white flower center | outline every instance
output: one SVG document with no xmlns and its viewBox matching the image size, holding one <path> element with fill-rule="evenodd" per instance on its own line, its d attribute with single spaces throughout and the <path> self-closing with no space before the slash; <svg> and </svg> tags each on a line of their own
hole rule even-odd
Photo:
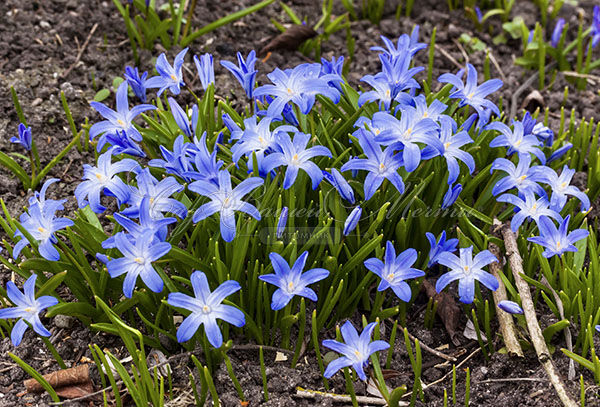
<svg viewBox="0 0 600 407">
<path fill-rule="evenodd" d="M 171 74 L 170 77 L 173 81 L 177 81 L 178 80 L 176 75 L 175 74 Z"/>
<path fill-rule="evenodd" d="M 134 261 L 139 264 L 141 265 L 145 263 L 145 259 L 142 257 L 138 257 L 134 258 Z"/>
<path fill-rule="evenodd" d="M 205 314 L 210 314 L 212 311 L 211 307 L 207 305 L 204 305 L 202 308 L 202 312 Z"/>
</svg>

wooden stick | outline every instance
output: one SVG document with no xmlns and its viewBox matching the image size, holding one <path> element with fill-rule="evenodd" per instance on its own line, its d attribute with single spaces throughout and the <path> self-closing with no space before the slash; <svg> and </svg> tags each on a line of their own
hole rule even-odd
<svg viewBox="0 0 600 407">
<path fill-rule="evenodd" d="M 83 45 L 79 51 L 74 62 L 66 71 L 61 74 L 61 78 L 66 78 L 71 71 L 71 70 L 75 68 L 75 67 L 79 62 L 83 54 L 83 53 L 88 45 L 92 36 L 98 27 L 98 23 L 95 23 L 91 29 L 90 32 Z"/>
<path fill-rule="evenodd" d="M 524 356 L 522 349 L 518 341 L 512 316 L 509 313 L 502 311 L 496 313 L 499 323 L 504 342 L 509 353 L 522 357 Z M 500 253 L 500 248 L 491 242 L 489 248 L 490 252 L 498 259 L 498 262 L 490 263 L 489 268 L 491 273 L 499 281 L 499 286 L 497 290 L 493 292 L 493 296 L 496 306 L 498 306 L 499 302 L 507 299 L 506 289 L 500 276 L 502 257 Z M 501 225 L 501 223 L 496 219 L 494 219 L 494 225 Z"/>
<path fill-rule="evenodd" d="M 434 44 L 435 49 L 437 50 L 452 63 L 459 69 L 465 68 L 443 48 L 437 44 Z"/>
<path fill-rule="evenodd" d="M 347 395 L 338 394 L 305 389 L 301 387 L 297 387 L 295 396 L 301 398 L 310 399 L 314 399 L 318 397 L 328 398 L 338 402 L 348 403 L 352 403 L 352 398 Z M 377 405 L 386 406 L 387 404 L 384 398 L 376 397 L 356 396 L 356 401 L 361 404 Z M 397 405 L 402 406 L 408 406 L 409 404 L 405 402 L 401 402 Z"/>
<path fill-rule="evenodd" d="M 527 325 L 538 359 L 544 368 L 561 401 L 565 407 L 577 407 L 578 405 L 569 395 L 565 386 L 562 380 L 558 374 L 552 360 L 537 319 L 533 302 L 528 284 L 521 278 L 521 274 L 524 274 L 522 263 L 517 244 L 515 235 L 511 230 L 509 224 L 504 224 L 501 230 L 504 240 L 506 252 L 508 256 L 510 265 L 521 300 Z"/>
</svg>

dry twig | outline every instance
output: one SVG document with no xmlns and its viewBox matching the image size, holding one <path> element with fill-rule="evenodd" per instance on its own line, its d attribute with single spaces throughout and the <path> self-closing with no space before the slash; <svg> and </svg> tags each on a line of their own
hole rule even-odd
<svg viewBox="0 0 600 407">
<path fill-rule="evenodd" d="M 82 56 L 90 41 L 92 36 L 98 27 L 98 23 L 95 23 L 91 29 L 90 32 L 83 45 L 79 51 L 74 62 L 73 63 L 68 69 L 61 74 L 61 78 L 64 78 L 68 76 L 72 69 L 74 69 L 79 62 Z"/>
<path fill-rule="evenodd" d="M 512 317 L 508 312 L 496 312 L 502 334 L 508 353 L 523 357 L 524 355 L 522 349 L 518 341 Z M 500 301 L 507 299 L 506 289 L 500 276 L 502 256 L 501 256 L 499 247 L 492 243 L 491 243 L 488 248 L 494 256 L 498 259 L 498 262 L 491 263 L 489 266 L 491 273 L 496 278 L 499 283 L 499 288 L 493 292 L 493 296 L 496 307 Z M 496 219 L 494 219 L 494 225 L 500 225 L 500 222 Z"/>
<path fill-rule="evenodd" d="M 533 302 L 528 284 L 521 278 L 521 274 L 524 274 L 522 263 L 515 236 L 508 224 L 504 224 L 501 230 L 504 240 L 506 252 L 508 256 L 510 265 L 521 300 L 527 325 L 531 340 L 535 348 L 538 359 L 544 368 L 561 401 L 565 407 L 577 407 L 577 403 L 570 397 L 564 384 L 557 372 L 552 360 L 537 319 Z"/>
</svg>

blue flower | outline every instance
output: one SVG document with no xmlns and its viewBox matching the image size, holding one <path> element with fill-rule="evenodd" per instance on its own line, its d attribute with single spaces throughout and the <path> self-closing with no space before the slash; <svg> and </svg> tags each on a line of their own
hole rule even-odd
<svg viewBox="0 0 600 407">
<path fill-rule="evenodd" d="M 231 117 L 229 114 L 225 113 L 222 116 L 222 120 L 224 125 L 226 126 L 230 133 L 230 140 L 238 140 L 242 135 L 244 131 Z M 256 125 L 256 121 L 254 121 L 255 126 Z"/>
<path fill-rule="evenodd" d="M 23 123 L 19 123 L 18 130 L 19 136 L 14 136 L 10 138 L 10 142 L 13 143 L 19 144 L 24 147 L 28 151 L 30 151 L 32 147 L 32 138 L 31 127 L 26 127 Z"/>
<path fill-rule="evenodd" d="M 113 279 L 123 274 L 126 274 L 123 284 L 123 293 L 127 298 L 131 298 L 139 275 L 148 288 L 154 292 L 161 292 L 163 288 L 163 282 L 160 276 L 152 266 L 152 262 L 158 260 L 169 252 L 171 248 L 170 244 L 166 242 L 158 242 L 154 240 L 154 233 L 151 231 L 146 231 L 143 235 L 139 236 L 135 241 L 127 236 L 124 232 L 120 232 L 115 235 L 115 246 L 123 255 L 123 257 L 111 259 L 106 265 L 108 272 Z"/>
<path fill-rule="evenodd" d="M 373 126 L 384 129 L 375 137 L 375 141 L 384 145 L 390 145 L 395 144 L 395 150 L 401 149 L 397 146 L 403 146 L 402 156 L 406 170 L 410 172 L 414 171 L 418 166 L 422 158 L 422 153 L 418 143 L 422 143 L 438 151 L 443 151 L 443 146 L 438 136 L 438 125 L 432 120 L 428 118 L 424 119 L 417 117 L 416 109 L 411 107 L 407 107 L 402 110 L 401 119 L 399 120 L 392 115 L 386 112 L 376 112 L 372 118 Z"/>
<path fill-rule="evenodd" d="M 439 259 L 439 255 L 444 252 L 448 252 L 453 253 L 457 250 L 457 246 L 459 242 L 458 239 L 454 238 L 446 240 L 446 232 L 443 230 L 438 241 L 437 242 L 434 235 L 430 232 L 426 232 L 426 237 L 430 244 L 429 258 L 428 267 L 432 267 L 433 265 L 437 264 Z"/>
<path fill-rule="evenodd" d="M 281 151 L 270 153 L 263 161 L 263 167 L 266 172 L 269 172 L 275 168 L 282 166 L 287 166 L 283 186 L 284 189 L 289 189 L 294 183 L 300 169 L 304 170 L 312 180 L 312 188 L 315 190 L 323 178 L 322 170 L 314 163 L 309 159 L 320 156 L 332 157 L 330 150 L 323 146 L 318 145 L 308 148 L 306 148 L 311 136 L 307 134 L 299 132 L 294 135 L 293 142 L 287 133 L 279 133 L 276 137 L 278 149 Z"/>
<path fill-rule="evenodd" d="M 559 213 L 549 208 L 549 203 L 545 196 L 538 199 L 537 200 L 531 191 L 528 191 L 524 194 L 525 200 L 515 195 L 509 194 L 500 195 L 497 199 L 498 202 L 506 202 L 516 206 L 519 210 L 513 217 L 511 220 L 511 228 L 513 232 L 516 232 L 523 222 L 528 218 L 534 220 L 537 224 L 540 217 L 545 216 L 551 217 L 560 222 L 562 218 Z"/>
<path fill-rule="evenodd" d="M 219 171 L 223 164 L 223 160 L 216 160 L 217 151 L 216 144 L 211 154 L 208 149 L 206 142 L 206 133 L 205 131 L 199 141 L 195 136 L 194 143 L 190 145 L 188 152 L 192 157 L 196 170 L 197 171 L 189 171 L 183 174 L 190 179 L 208 181 L 218 186 Z"/>
<path fill-rule="evenodd" d="M 357 207 L 353 209 L 351 213 L 348 216 L 344 224 L 343 235 L 346 236 L 354 230 L 358 224 L 359 221 L 362 213 L 362 209 L 359 205 Z"/>
<path fill-rule="evenodd" d="M 286 226 L 288 217 L 288 211 L 289 211 L 288 207 L 283 207 L 281 210 L 280 215 L 278 219 L 276 230 L 276 235 L 279 240 L 282 236 Z"/>
<path fill-rule="evenodd" d="M 581 207 L 582 211 L 587 211 L 590 207 L 590 201 L 587 195 L 574 186 L 570 185 L 572 178 L 575 173 L 575 170 L 570 168 L 565 164 L 559 177 L 553 169 L 548 168 L 544 172 L 544 178 L 541 182 L 548 184 L 552 191 L 550 202 L 551 208 L 557 211 L 562 210 L 567 200 L 568 195 L 574 196 L 581 201 Z"/>
<path fill-rule="evenodd" d="M 457 180 L 460 173 L 460 169 L 457 158 L 466 164 L 471 175 L 475 169 L 475 162 L 472 156 L 468 153 L 460 149 L 464 145 L 474 142 L 465 130 L 454 134 L 454 120 L 448 116 L 441 116 L 440 121 L 441 125 L 440 130 L 440 140 L 443 146 L 442 155 L 446 160 L 448 171 L 448 184 L 452 184 Z"/>
<path fill-rule="evenodd" d="M 583 229 L 578 229 L 568 232 L 568 225 L 570 218 L 569 214 L 560 224 L 558 229 L 549 217 L 544 216 L 540 217 L 537 223 L 539 228 L 540 236 L 531 237 L 527 239 L 532 242 L 541 245 L 547 249 L 542 253 L 544 257 L 549 258 L 555 255 L 562 257 L 563 252 L 576 252 L 577 250 L 574 243 L 587 237 L 589 232 Z"/>
<path fill-rule="evenodd" d="M 353 204 L 355 203 L 355 199 L 352 187 L 350 186 L 348 182 L 341 174 L 336 168 L 332 168 L 330 173 L 326 171 L 323 171 L 323 175 L 326 180 L 336 189 L 342 198 Z"/>
<path fill-rule="evenodd" d="M 187 153 L 191 147 L 191 143 L 186 143 L 183 135 L 179 135 L 175 140 L 173 146 L 173 151 L 171 151 L 162 145 L 159 146 L 163 159 L 153 159 L 148 162 L 148 166 L 163 168 L 167 173 L 176 175 L 187 181 L 191 179 L 185 175 L 187 172 L 192 170 L 191 160 Z"/>
<path fill-rule="evenodd" d="M 271 130 L 271 123 L 273 119 L 270 117 L 264 117 L 257 125 L 256 120 L 257 116 L 253 116 L 244 120 L 244 130 L 239 140 L 231 149 L 233 162 L 237 163 L 242 156 L 246 155 L 249 160 L 248 167 L 251 169 L 253 165 L 252 158 L 253 152 L 256 156 L 260 175 L 265 177 L 268 172 L 264 167 L 264 160 L 265 154 L 274 150 L 278 146 L 276 138 L 277 134 L 284 132 L 290 132 L 294 133 L 298 131 L 295 127 L 288 125 L 279 126 Z"/>
<path fill-rule="evenodd" d="M 349 320 L 340 329 L 344 343 L 329 339 L 323 341 L 323 346 L 331 349 L 343 355 L 343 356 L 330 362 L 324 373 L 324 377 L 330 378 L 338 371 L 346 367 L 352 366 L 358 375 L 360 379 L 366 381 L 367 379 L 364 369 L 368 364 L 370 355 L 378 351 L 387 349 L 390 345 L 386 342 L 382 340 L 371 341 L 371 335 L 377 324 L 374 322 L 367 325 L 359 336 L 357 331 Z"/>
<path fill-rule="evenodd" d="M 487 96 L 501 88 L 504 83 L 498 79 L 491 79 L 482 83 L 481 85 L 477 86 L 477 72 L 472 64 L 467 64 L 467 74 L 466 83 L 463 82 L 459 75 L 448 73 L 442 74 L 438 79 L 439 82 L 452 84 L 455 88 L 453 93 L 450 94 L 450 98 L 457 98 L 461 100 L 459 107 L 470 105 L 476 110 L 479 116 L 479 124 L 481 125 L 485 123 L 489 117 L 483 109 L 488 109 L 500 116 L 499 108 L 492 102 L 486 99 Z"/>
<path fill-rule="evenodd" d="M 406 34 L 402 34 L 397 40 L 396 46 L 391 40 L 384 36 L 381 36 L 381 40 L 385 43 L 386 48 L 378 46 L 369 48 L 373 51 L 377 51 L 381 52 L 390 59 L 392 59 L 403 56 L 404 54 L 408 53 L 412 56 L 416 54 L 418 51 L 427 47 L 425 43 L 418 43 L 419 27 L 417 24 L 413 30 L 410 37 Z"/>
<path fill-rule="evenodd" d="M 221 61 L 220 64 L 231 72 L 243 87 L 248 98 L 252 100 L 257 71 L 254 67 L 256 62 L 256 53 L 252 49 L 244 61 L 242 54 L 237 52 L 238 67 L 231 62 L 227 61 Z"/>
<path fill-rule="evenodd" d="M 483 250 L 473 257 L 473 246 L 460 249 L 460 258 L 449 252 L 440 253 L 438 262 L 451 270 L 441 276 L 436 283 L 436 290 L 439 294 L 449 283 L 459 279 L 458 290 L 459 300 L 466 304 L 471 304 L 474 299 L 474 281 L 477 280 L 489 289 L 495 291 L 499 286 L 498 280 L 491 274 L 481 268 L 493 262 L 498 262 L 497 258 L 488 250 Z"/>
<path fill-rule="evenodd" d="M 443 198 L 441 207 L 442 209 L 446 209 L 455 203 L 463 188 L 461 184 L 457 183 L 456 185 L 448 185 L 448 189 Z"/>
<path fill-rule="evenodd" d="M 187 137 L 191 138 L 195 135 L 198 122 L 198 107 L 196 103 L 192 108 L 192 114 L 191 123 L 186 112 L 182 109 L 175 99 L 169 97 L 168 100 L 171 112 L 175 121 L 177 125 Z"/>
<path fill-rule="evenodd" d="M 201 195 L 210 198 L 211 202 L 205 203 L 197 209 L 193 216 L 193 222 L 196 223 L 218 212 L 220 213 L 220 229 L 222 238 L 227 242 L 231 242 L 234 238 L 236 233 L 235 211 L 241 211 L 253 217 L 257 220 L 261 220 L 261 215 L 256 207 L 242 200 L 242 198 L 253 190 L 262 185 L 264 181 L 260 178 L 256 177 L 247 178 L 239 184 L 233 189 L 231 185 L 231 176 L 227 170 L 219 171 L 218 187 L 210 182 L 202 180 L 195 181 L 188 186 L 188 189 Z"/>
<path fill-rule="evenodd" d="M 437 122 L 442 117 L 450 117 L 441 115 L 446 109 L 448 106 L 435 98 L 428 106 L 425 96 L 421 94 L 413 98 L 405 93 L 400 93 L 396 99 L 397 100 L 401 100 L 401 94 L 403 99 L 416 109 L 415 115 L 417 119 L 423 119 L 428 118 Z M 455 124 L 453 122 L 453 130 L 456 131 Z M 404 106 L 402 106 L 400 110 L 404 110 Z"/>
<path fill-rule="evenodd" d="M 565 24 L 565 20 L 563 18 L 559 18 L 556 22 L 554 29 L 552 33 L 551 39 L 550 43 L 552 47 L 556 48 L 558 45 L 560 41 Z"/>
<path fill-rule="evenodd" d="M 316 293 L 311 289 L 306 286 L 322 280 L 329 275 L 329 271 L 322 268 L 317 268 L 311 269 L 303 273 L 308 255 L 308 251 L 304 251 L 297 259 L 291 268 L 282 256 L 274 252 L 269 255 L 275 274 L 259 275 L 259 279 L 270 284 L 277 286 L 278 288 L 273 294 L 272 299 L 271 308 L 276 311 L 285 307 L 294 296 L 298 295 L 314 301 L 318 300 Z"/>
<path fill-rule="evenodd" d="M 507 300 L 503 300 L 498 303 L 498 307 L 504 311 L 511 314 L 523 314 L 523 309 L 515 302 Z"/>
<path fill-rule="evenodd" d="M 206 53 L 199 58 L 195 54 L 193 59 L 195 63 L 202 86 L 205 91 L 210 84 L 214 84 L 214 70 L 213 57 L 210 53 Z"/>
<path fill-rule="evenodd" d="M 173 67 L 169 64 L 164 53 L 163 53 L 157 58 L 156 69 L 160 76 L 155 76 L 147 80 L 146 85 L 147 88 L 160 88 L 156 96 L 160 96 L 164 90 L 169 89 L 173 94 L 178 95 L 180 92 L 180 87 L 185 85 L 183 80 L 182 69 L 185 55 L 189 48 L 185 48 L 175 56 Z"/>
<path fill-rule="evenodd" d="M 49 179 L 44 185 L 40 194 L 37 194 L 29 200 L 30 205 L 27 213 L 21 214 L 19 221 L 31 236 L 35 240 L 38 242 L 38 250 L 41 256 L 46 259 L 52 261 L 58 261 L 60 258 L 60 254 L 54 246 L 58 241 L 54 233 L 57 231 L 74 225 L 73 220 L 66 218 L 57 218 L 55 212 L 58 210 L 62 210 L 65 200 L 46 200 L 44 195 L 48 186 L 57 180 Z M 22 238 L 15 244 L 12 257 L 16 259 L 24 247 L 31 243 L 20 230 L 16 230 L 14 236 Z"/>
<path fill-rule="evenodd" d="M 53 205 L 55 211 L 64 209 L 63 203 L 67 201 L 66 199 L 56 200 L 50 199 L 46 199 L 45 195 L 47 190 L 49 186 L 55 183 L 60 181 L 60 179 L 54 178 L 50 178 L 44 182 L 39 192 L 37 191 L 34 192 L 32 197 L 28 199 L 29 205 L 38 204 L 42 211 L 46 205 Z"/>
<path fill-rule="evenodd" d="M 379 108 L 382 109 L 389 110 L 392 99 L 393 86 L 388 81 L 386 78 L 376 77 L 372 75 L 366 75 L 360 80 L 367 83 L 375 89 L 373 90 L 361 93 L 358 100 L 358 106 L 361 107 L 366 103 L 375 101 L 379 101 Z"/>
<path fill-rule="evenodd" d="M 559 148 L 551 154 L 552 155 L 548 158 L 547 163 L 557 160 L 563 156 L 573 147 L 572 143 L 567 142 L 563 146 Z"/>
<path fill-rule="evenodd" d="M 136 96 L 139 98 L 142 103 L 146 103 L 147 99 L 146 93 L 147 83 L 146 85 L 147 80 L 146 79 L 148 75 L 147 71 L 140 76 L 139 72 L 137 67 L 133 68 L 129 66 L 126 66 L 124 77 Z"/>
<path fill-rule="evenodd" d="M 191 314 L 183 321 L 177 331 L 177 339 L 179 343 L 190 340 L 200 326 L 204 324 L 204 330 L 210 344 L 216 348 L 220 348 L 223 343 L 222 333 L 217 323 L 217 319 L 221 319 L 237 327 L 242 327 L 245 323 L 244 313 L 235 307 L 221 303 L 225 298 L 241 288 L 238 282 L 231 280 L 225 281 L 211 293 L 205 273 L 196 270 L 190 278 L 195 298 L 182 293 L 170 293 L 167 300 L 168 304 L 172 306 L 189 310 Z"/>
<path fill-rule="evenodd" d="M 120 213 L 114 213 L 114 218 L 129 234 L 125 235 L 134 243 L 149 231 L 152 232 L 152 242 L 157 241 L 165 241 L 168 231 L 166 226 L 177 221 L 177 219 L 172 217 L 166 218 L 156 218 L 151 215 L 151 198 L 145 195 L 140 204 L 138 213 L 139 217 L 139 224 Z M 107 249 L 116 247 L 115 234 L 102 242 L 102 247 Z"/>
<path fill-rule="evenodd" d="M 411 267 L 417 259 L 417 254 L 416 250 L 411 248 L 404 251 L 397 256 L 392 242 L 387 241 L 384 262 L 376 258 L 367 259 L 363 265 L 382 279 L 378 287 L 378 291 L 382 291 L 390 287 L 398 297 L 405 302 L 409 302 L 411 298 L 412 294 L 410 287 L 404 280 L 425 276 L 424 271 Z"/>
<path fill-rule="evenodd" d="M 320 76 L 328 75 L 329 79 L 328 85 L 335 87 L 338 91 L 342 91 L 341 85 L 344 81 L 342 74 L 344 62 L 344 57 L 342 56 L 336 59 L 334 55 L 331 61 L 326 60 L 325 58 L 321 58 L 321 67 Z M 333 79 L 334 75 L 338 78 Z"/>
<path fill-rule="evenodd" d="M 109 150 L 98 157 L 97 167 L 86 164 L 83 165 L 84 171 L 83 181 L 76 188 L 74 194 L 81 209 L 89 204 L 91 209 L 96 213 L 102 213 L 106 208 L 100 202 L 100 194 L 104 192 L 116 197 L 121 204 L 129 199 L 130 189 L 116 174 L 123 172 L 136 172 L 139 168 L 139 164 L 135 161 L 131 159 L 123 159 L 113 164 L 111 161 L 113 151 Z"/>
<path fill-rule="evenodd" d="M 477 18 L 478 22 L 481 23 L 482 23 L 483 17 L 481 10 L 478 6 L 475 6 L 475 11 Z"/>
<path fill-rule="evenodd" d="M 508 147 L 507 155 L 510 155 L 517 151 L 519 157 L 532 154 L 538 158 L 542 164 L 546 164 L 546 158 L 542 150 L 539 148 L 542 143 L 533 134 L 527 135 L 524 134 L 523 123 L 516 121 L 518 122 L 514 122 L 514 130 L 512 131 L 506 124 L 499 122 L 492 122 L 486 126 L 486 130 L 495 130 L 502 133 L 490 142 L 490 147 Z"/>
<path fill-rule="evenodd" d="M 405 187 L 402 178 L 397 171 L 403 164 L 402 157 L 398 154 L 394 155 L 394 146 L 389 146 L 382 152 L 380 147 L 367 132 L 361 130 L 358 134 L 358 140 L 361 147 L 367 157 L 366 159 L 352 158 L 341 167 L 342 172 L 349 170 L 365 170 L 369 172 L 364 181 L 364 199 L 369 200 L 375 193 L 384 180 L 388 179 L 401 195 L 404 191 Z"/>
<path fill-rule="evenodd" d="M 36 299 L 35 296 L 35 282 L 38 275 L 32 274 L 26 281 L 23 286 L 23 294 L 12 281 L 7 281 L 7 288 L 6 292 L 9 299 L 17 306 L 8 308 L 0 309 L 0 319 L 20 318 L 14 325 L 11 332 L 11 340 L 14 346 L 18 346 L 21 343 L 24 333 L 28 327 L 27 323 L 31 324 L 35 332 L 40 335 L 48 337 L 51 336 L 51 332 L 46 329 L 41 322 L 39 315 L 41 311 L 58 303 L 57 299 L 51 296 L 42 296 Z"/>
<path fill-rule="evenodd" d="M 150 207 L 149 205 L 150 216 L 156 219 L 162 218 L 164 213 L 168 212 L 176 215 L 181 218 L 185 218 L 187 214 L 187 208 L 182 202 L 170 197 L 172 195 L 183 190 L 184 186 L 180 184 L 174 177 L 168 177 L 164 178 L 159 181 L 151 174 L 149 168 L 145 168 L 138 173 L 136 177 L 137 183 L 137 188 L 130 188 L 130 194 L 126 203 L 130 206 L 121 212 L 124 215 L 130 217 L 139 217 L 139 212 L 141 203 L 144 197 L 149 197 Z"/>
<path fill-rule="evenodd" d="M 275 117 L 281 114 L 286 104 L 290 101 L 295 104 L 300 108 L 301 113 L 306 114 L 311 110 L 314 104 L 316 95 L 321 94 L 337 103 L 340 98 L 340 94 L 338 90 L 328 85 L 328 81 L 337 79 L 336 75 L 326 75 L 320 76 L 321 64 L 302 64 L 293 68 L 282 71 L 277 68 L 266 76 L 274 83 L 258 87 L 254 92 L 254 96 L 263 96 L 270 95 L 275 98 L 270 104 L 267 111 L 267 116 L 271 117 Z"/>
<path fill-rule="evenodd" d="M 547 146 L 552 146 L 554 137 L 553 131 L 542 123 L 537 123 L 535 119 L 532 118 L 530 113 L 526 112 L 522 119 L 524 135 L 526 136 L 531 134 L 535 136 Z"/>
<path fill-rule="evenodd" d="M 89 133 L 90 140 L 101 134 L 105 135 L 98 141 L 98 150 L 99 152 L 107 141 L 106 137 L 111 135 L 115 138 L 119 138 L 124 133 L 127 138 L 131 141 L 138 142 L 142 140 L 142 136 L 133 123 L 134 118 L 145 111 L 156 109 L 154 105 L 146 104 L 136 105 L 129 111 L 128 104 L 128 95 L 127 97 L 128 86 L 127 82 L 123 82 L 119 86 L 116 93 L 116 112 L 101 103 L 93 101 L 89 103 L 100 115 L 106 119 L 91 126 Z"/>
<path fill-rule="evenodd" d="M 516 166 L 510 161 L 504 158 L 497 158 L 492 164 L 490 171 L 500 170 L 506 172 L 508 176 L 501 178 L 495 185 L 492 191 L 494 196 L 516 187 L 521 195 L 529 191 L 533 192 L 540 196 L 546 196 L 544 189 L 537 182 L 544 182 L 547 178 L 547 173 L 550 169 L 549 167 L 541 166 L 530 167 L 531 159 L 530 155 L 519 156 L 519 164 Z"/>
<path fill-rule="evenodd" d="M 600 6 L 596 5 L 593 10 L 593 17 L 590 35 L 592 38 L 592 48 L 595 48 L 598 43 L 599 41 L 600 43 Z"/>
<path fill-rule="evenodd" d="M 392 98 L 395 99 L 399 92 L 409 89 L 418 89 L 420 86 L 413 76 L 425 69 L 422 67 L 412 67 L 411 69 L 412 58 L 410 54 L 406 53 L 406 54 L 391 59 L 382 54 L 378 55 L 382 65 L 382 71 L 375 75 L 375 77 L 387 80 L 392 87 Z"/>
</svg>

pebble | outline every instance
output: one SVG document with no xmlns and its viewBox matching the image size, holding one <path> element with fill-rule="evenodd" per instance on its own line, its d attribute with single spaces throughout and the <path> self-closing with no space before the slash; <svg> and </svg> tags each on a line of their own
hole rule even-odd
<svg viewBox="0 0 600 407">
<path fill-rule="evenodd" d="M 35 107 L 41 104 L 43 101 L 40 97 L 36 98 L 31 102 L 31 106 L 34 107 Z"/>
<path fill-rule="evenodd" d="M 70 316 L 58 314 L 54 317 L 53 322 L 55 326 L 59 328 L 63 328 L 67 329 L 72 327 L 74 320 L 74 318 Z"/>
</svg>

